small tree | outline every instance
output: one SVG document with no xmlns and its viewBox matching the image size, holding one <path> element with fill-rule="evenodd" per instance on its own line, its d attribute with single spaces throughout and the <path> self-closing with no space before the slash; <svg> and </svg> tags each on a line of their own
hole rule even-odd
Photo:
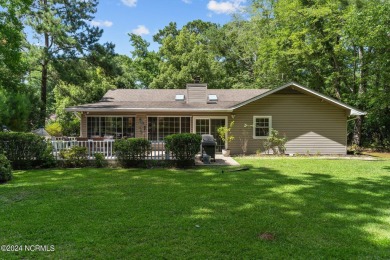
<svg viewBox="0 0 390 260">
<path fill-rule="evenodd" d="M 265 142 L 264 141 L 264 146 L 268 153 L 271 148 L 274 154 L 284 154 L 286 149 L 285 147 L 286 141 L 287 143 L 287 138 L 285 135 L 282 137 L 279 136 L 279 132 L 277 130 L 273 129 L 271 129 L 271 132 L 269 138 L 268 136 Z"/>
<path fill-rule="evenodd" d="M 242 129 L 240 137 L 239 135 L 240 146 L 242 150 L 244 156 L 245 155 L 247 151 L 248 142 L 250 137 L 250 132 L 249 127 L 254 127 L 251 125 L 244 124 L 244 128 Z"/>
<path fill-rule="evenodd" d="M 218 134 L 222 140 L 224 142 L 228 144 L 229 143 L 235 139 L 235 138 L 231 133 L 231 131 L 234 125 L 234 121 L 230 121 L 232 122 L 229 125 L 229 127 L 223 126 L 219 127 L 217 130 Z"/>
</svg>

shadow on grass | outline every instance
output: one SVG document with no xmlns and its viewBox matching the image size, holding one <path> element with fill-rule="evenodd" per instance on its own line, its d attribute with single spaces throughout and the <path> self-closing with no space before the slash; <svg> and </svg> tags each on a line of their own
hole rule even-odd
<svg viewBox="0 0 390 260">
<path fill-rule="evenodd" d="M 265 253 L 272 255 L 272 248 L 276 249 L 286 257 L 291 255 L 284 247 L 289 246 L 294 247 L 298 256 L 315 257 L 320 255 L 328 257 L 390 257 L 390 231 L 388 227 L 388 211 L 390 207 L 390 178 L 386 176 L 381 176 L 377 178 L 357 178 L 350 180 L 341 180 L 330 174 L 310 172 L 304 173 L 300 176 L 291 176 L 282 174 L 279 170 L 265 167 L 251 169 L 248 173 L 231 173 L 223 175 L 216 172 L 210 177 L 197 177 L 196 181 L 176 176 L 182 184 L 177 191 L 184 198 L 190 198 L 189 194 L 196 195 L 196 200 L 192 203 L 192 214 L 186 215 L 200 225 L 209 228 L 213 225 L 219 226 L 223 223 L 228 222 L 227 226 L 234 224 L 234 241 L 240 238 L 247 242 L 245 247 L 254 249 L 259 246 L 259 242 L 254 239 L 258 233 L 270 232 L 276 235 L 279 244 L 268 248 Z M 215 237 L 214 241 L 234 247 L 234 243 L 230 243 L 222 238 Z M 192 187 L 199 185 L 205 188 L 199 191 Z M 222 224 L 220 231 L 225 230 Z M 382 234 L 377 234 L 384 230 Z"/>
</svg>

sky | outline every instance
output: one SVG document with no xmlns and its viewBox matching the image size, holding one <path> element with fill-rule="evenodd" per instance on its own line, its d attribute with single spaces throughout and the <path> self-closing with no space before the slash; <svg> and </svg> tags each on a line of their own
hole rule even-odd
<svg viewBox="0 0 390 260">
<path fill-rule="evenodd" d="M 232 13 L 238 12 L 248 4 L 246 0 L 100 0 L 95 17 L 91 22 L 91 24 L 99 27 L 104 30 L 101 42 L 113 42 L 116 46 L 115 51 L 120 54 L 131 55 L 132 46 L 130 45 L 128 33 L 134 33 L 140 35 L 151 44 L 149 50 L 158 50 L 158 44 L 153 42 L 152 36 L 171 22 L 176 22 L 179 29 L 190 21 L 198 19 L 205 21 L 213 22 L 222 25 L 232 20 Z"/>
</svg>

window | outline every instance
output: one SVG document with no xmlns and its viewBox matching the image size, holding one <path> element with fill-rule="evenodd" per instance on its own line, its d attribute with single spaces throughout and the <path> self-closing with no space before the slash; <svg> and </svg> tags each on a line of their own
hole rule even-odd
<svg viewBox="0 0 390 260">
<path fill-rule="evenodd" d="M 156 117 L 149 117 L 148 120 L 148 140 L 159 140 L 157 139 L 158 133 L 158 118 Z"/>
<path fill-rule="evenodd" d="M 87 134 L 88 138 L 99 137 L 104 137 L 111 136 L 115 139 L 125 137 L 135 137 L 135 117 L 87 117 Z"/>
<path fill-rule="evenodd" d="M 259 139 L 266 138 L 269 136 L 272 126 L 272 117 L 270 116 L 254 116 L 253 119 L 253 138 L 255 139 Z"/>
<path fill-rule="evenodd" d="M 172 134 L 181 133 L 190 133 L 190 117 L 148 117 L 148 140 L 155 141 L 159 141 L 164 140 L 165 136 Z"/>
<path fill-rule="evenodd" d="M 166 137 L 165 136 L 177 133 L 180 133 L 180 117 L 161 117 L 159 118 L 158 119 L 158 140 L 162 140 Z"/>
<path fill-rule="evenodd" d="M 123 137 L 135 138 L 135 117 L 123 117 Z"/>
</svg>

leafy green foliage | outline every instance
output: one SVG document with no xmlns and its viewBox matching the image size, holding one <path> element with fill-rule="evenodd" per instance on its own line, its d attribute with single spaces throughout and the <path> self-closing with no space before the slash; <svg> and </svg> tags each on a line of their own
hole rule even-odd
<svg viewBox="0 0 390 260">
<path fill-rule="evenodd" d="M 10 161 L 9 161 L 5 155 L 0 153 L 0 183 L 4 183 L 7 182 L 12 179 L 12 169 Z"/>
<path fill-rule="evenodd" d="M 74 146 L 69 149 L 63 150 L 60 151 L 60 158 L 62 158 L 64 167 L 69 167 L 71 168 L 76 167 L 83 167 L 87 166 L 88 161 L 87 158 L 87 149 L 86 147 L 78 146 Z"/>
<path fill-rule="evenodd" d="M 52 142 L 47 142 L 47 145 L 45 150 L 42 156 L 41 164 L 38 166 L 41 168 L 52 168 L 57 166 L 57 161 L 53 154 L 53 147 L 51 143 Z"/>
<path fill-rule="evenodd" d="M 34 115 L 37 111 L 36 107 L 33 103 L 38 100 L 33 93 L 28 90 L 26 91 L 8 90 L 0 88 L 0 125 L 6 125 L 10 129 L 14 131 L 26 131 L 31 129 L 30 121 L 34 121 Z"/>
<path fill-rule="evenodd" d="M 272 128 L 269 136 L 264 143 L 264 145 L 265 149 L 268 153 L 271 148 L 273 152 L 273 154 L 277 155 L 278 154 L 284 154 L 286 149 L 285 147 L 286 141 L 287 143 L 287 138 L 286 136 L 280 137 L 278 131 Z"/>
<path fill-rule="evenodd" d="M 26 67 L 22 55 L 22 50 L 24 38 L 23 31 L 24 26 L 19 18 L 18 20 L 18 14 L 25 14 L 30 3 L 29 0 L 10 1 L 6 0 L 7 1 L 0 1 L 0 68 L 0 89 L 3 88 L 9 90 L 17 90 L 20 86 L 20 82 L 23 77 L 23 75 L 26 71 Z"/>
<path fill-rule="evenodd" d="M 0 124 L 6 124 L 11 130 L 26 131 L 35 126 L 43 125 L 44 117 L 51 113 L 56 113 L 65 135 L 78 134 L 79 122 L 72 114 L 64 112 L 65 107 L 99 101 L 107 90 L 118 88 L 182 88 L 197 76 L 211 88 L 275 88 L 292 80 L 369 112 L 365 118 L 359 117 L 349 124 L 349 141 L 359 145 L 381 149 L 390 149 L 389 111 L 390 103 L 390 60 L 388 28 L 390 21 L 390 2 L 381 0 L 344 1 L 260 0 L 252 1 L 251 5 L 242 16 L 222 26 L 199 20 L 192 21 L 178 29 L 176 22 L 171 22 L 152 37 L 162 47 L 157 51 L 148 51 L 149 43 L 137 35 L 130 34 L 130 43 L 133 47 L 132 57 L 116 54 L 112 43 L 98 44 L 101 30 L 88 24 L 96 11 L 97 1 L 56 1 L 20 0 L 0 2 L 0 90 Z M 23 29 L 26 25 L 30 27 L 42 45 L 37 45 L 32 41 L 25 48 Z M 37 113 L 40 107 L 42 114 Z"/>
<path fill-rule="evenodd" d="M 77 135 L 79 132 L 79 119 L 71 113 L 65 111 L 66 107 L 74 106 L 80 104 L 91 103 L 99 101 L 108 90 L 115 89 L 114 80 L 106 76 L 106 72 L 102 68 L 98 67 L 96 68 L 87 66 L 89 65 L 84 62 L 80 61 L 85 67 L 84 76 L 86 77 L 85 81 L 81 81 L 78 83 L 72 84 L 65 81 L 58 81 L 53 91 L 55 102 L 55 112 L 61 125 L 64 135 Z"/>
<path fill-rule="evenodd" d="M 129 138 L 127 139 L 122 139 L 114 141 L 114 148 L 118 163 L 123 167 L 129 167 L 140 166 L 145 159 L 147 155 L 151 150 L 151 145 L 149 141 L 145 139 L 141 138 Z"/>
<path fill-rule="evenodd" d="M 107 159 L 106 161 L 105 157 L 103 153 L 95 153 L 94 156 L 95 161 L 94 159 L 94 161 L 95 167 L 100 168 L 106 167 L 108 164 Z"/>
<path fill-rule="evenodd" d="M 200 76 L 203 82 L 207 82 L 213 88 L 225 88 L 224 79 L 225 71 L 221 63 L 217 61 L 214 54 L 208 49 L 207 43 L 208 41 L 206 36 L 192 32 L 184 26 L 176 37 L 170 36 L 165 38 L 159 52 L 161 58 L 158 66 L 159 74 L 155 77 L 150 85 L 151 88 L 183 88 L 186 83 L 193 82 L 193 80 L 196 76 Z"/>
<path fill-rule="evenodd" d="M 231 131 L 233 127 L 235 122 L 233 121 L 231 121 L 228 127 L 224 126 L 219 127 L 217 130 L 219 136 L 223 142 L 225 142 L 229 143 L 235 139 L 235 138 L 231 133 Z"/>
<path fill-rule="evenodd" d="M 51 159 L 48 144 L 44 139 L 44 138 L 31 133 L 5 132 L 0 132 L 0 151 L 3 151 L 7 157 L 11 162 L 13 169 L 25 169 L 33 167 L 41 167 L 45 166 L 46 161 Z"/>
<path fill-rule="evenodd" d="M 387 25 L 390 21 L 390 2 L 378 0 L 368 1 L 317 1 L 281 0 L 279 1 L 255 1 L 252 7 L 254 11 L 248 23 L 252 25 L 252 30 L 243 30 L 242 34 L 250 39 L 251 35 L 256 35 L 258 46 L 254 67 L 258 74 L 261 85 L 271 86 L 280 85 L 281 80 L 285 82 L 294 81 L 301 83 L 368 112 L 366 122 L 360 116 L 354 121 L 350 130 L 351 141 L 358 145 L 362 142 L 367 144 L 385 142 L 390 138 L 390 131 L 383 129 L 390 116 L 382 116 L 389 111 L 389 68 L 388 61 L 390 57 Z"/>
<path fill-rule="evenodd" d="M 58 122 L 52 122 L 52 123 L 46 126 L 45 129 L 51 136 L 57 136 L 57 137 L 62 135 L 62 128 L 60 123 Z"/>
<path fill-rule="evenodd" d="M 89 51 L 93 50 L 94 44 L 97 43 L 103 31 L 96 27 L 89 25 L 88 21 L 92 21 L 98 2 L 97 0 L 83 1 L 72 0 L 68 1 L 61 0 L 56 2 L 33 0 L 25 19 L 26 23 L 33 31 L 35 35 L 44 45 L 38 48 L 37 57 L 39 63 L 41 75 L 40 77 L 41 81 L 40 90 L 41 93 L 40 120 L 41 125 L 45 122 L 47 105 L 48 81 L 53 75 L 48 71 L 53 68 L 49 66 L 54 60 L 63 59 L 70 59 L 82 56 Z"/>
<path fill-rule="evenodd" d="M 175 134 L 169 135 L 165 137 L 165 148 L 167 152 L 171 152 L 176 160 L 177 160 L 178 166 L 190 166 L 194 164 L 195 156 L 200 150 L 201 140 L 201 136 L 197 134 L 189 133 L 183 133 L 179 134 Z"/>
<path fill-rule="evenodd" d="M 347 153 L 347 154 L 360 155 L 362 154 L 363 150 L 363 148 L 355 144 L 353 145 L 349 147 L 348 146 Z"/>
<path fill-rule="evenodd" d="M 147 88 L 158 74 L 158 66 L 159 58 L 156 52 L 152 51 L 147 51 L 150 44 L 146 41 L 140 36 L 133 33 L 129 33 L 131 45 L 135 48 L 132 52 L 133 59 L 132 62 L 132 67 L 135 73 L 135 86 L 139 88 Z"/>
</svg>

